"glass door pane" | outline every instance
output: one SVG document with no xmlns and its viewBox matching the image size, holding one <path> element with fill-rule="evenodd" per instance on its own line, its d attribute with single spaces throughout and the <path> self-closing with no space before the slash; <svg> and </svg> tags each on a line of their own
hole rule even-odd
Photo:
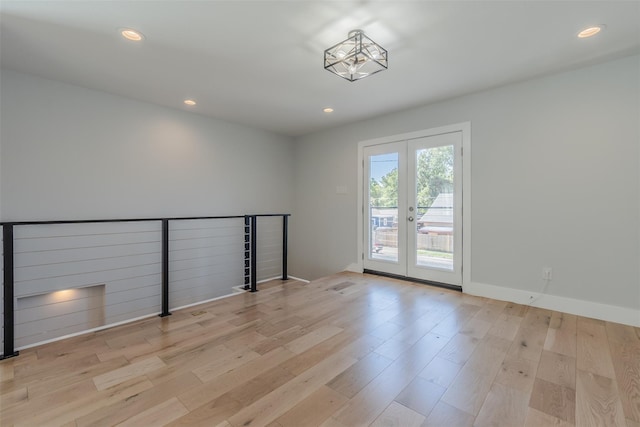
<svg viewBox="0 0 640 427">
<path fill-rule="evenodd" d="M 372 259 L 398 262 L 398 152 L 370 156 L 369 197 L 368 207 L 370 218 L 370 255 Z"/>
<path fill-rule="evenodd" d="M 454 149 L 453 145 L 420 149 L 416 151 L 416 224 L 417 238 L 416 251 L 417 265 L 427 267 L 453 271 L 454 227 L 453 205 L 454 201 L 453 173 L 454 157 Z"/>
<path fill-rule="evenodd" d="M 462 139 L 461 131 L 415 139 L 408 142 L 409 207 L 408 256 L 408 275 L 412 277 L 457 285 L 461 283 L 461 227 L 462 223 L 461 158 L 460 150 Z"/>
<path fill-rule="evenodd" d="M 406 222 L 405 218 L 406 206 L 406 142 L 397 142 L 364 148 L 365 174 L 365 222 L 365 239 L 366 244 L 364 262 L 365 269 L 402 275 L 406 275 Z"/>
</svg>

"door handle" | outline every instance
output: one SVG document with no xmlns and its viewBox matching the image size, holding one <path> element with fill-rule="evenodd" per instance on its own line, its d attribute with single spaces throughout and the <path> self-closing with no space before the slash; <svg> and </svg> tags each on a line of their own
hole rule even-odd
<svg viewBox="0 0 640 427">
<path fill-rule="evenodd" d="M 412 222 L 414 219 L 412 216 L 410 216 L 406 219 L 408 219 L 408 221 Z"/>
</svg>

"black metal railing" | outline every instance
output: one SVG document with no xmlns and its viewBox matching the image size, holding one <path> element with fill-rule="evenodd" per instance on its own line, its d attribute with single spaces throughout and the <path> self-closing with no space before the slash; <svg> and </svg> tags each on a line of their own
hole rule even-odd
<svg viewBox="0 0 640 427">
<path fill-rule="evenodd" d="M 109 219 L 87 220 L 37 221 L 24 221 L 0 222 L 3 229 L 3 266 L 4 270 L 3 281 L 4 325 L 4 352 L 0 356 L 0 360 L 16 356 L 20 353 L 15 350 L 15 305 L 14 296 L 15 292 L 14 273 L 14 227 L 26 225 L 94 224 L 101 223 L 138 222 L 153 222 L 157 221 L 161 223 L 161 308 L 160 317 L 171 316 L 169 300 L 170 285 L 169 280 L 169 264 L 170 260 L 169 241 L 169 226 L 172 221 L 231 219 L 244 219 L 244 242 L 238 242 L 244 245 L 244 289 L 251 292 L 257 292 L 257 249 L 258 217 L 282 217 L 282 280 L 288 280 L 287 264 L 288 246 L 288 218 L 291 214 L 254 214 L 252 215 L 185 217 L 161 218 Z"/>
</svg>

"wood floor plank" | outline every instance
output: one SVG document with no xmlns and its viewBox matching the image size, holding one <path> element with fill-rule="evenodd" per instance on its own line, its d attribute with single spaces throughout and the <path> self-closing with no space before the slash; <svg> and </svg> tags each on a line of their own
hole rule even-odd
<svg viewBox="0 0 640 427">
<path fill-rule="evenodd" d="M 75 419 L 76 427 L 109 427 L 120 423 L 168 400 L 175 396 L 175 390 L 189 389 L 202 383 L 190 372 L 162 383 L 161 387 L 154 386 L 137 394 L 101 407 L 95 410 L 90 413 Z"/>
<path fill-rule="evenodd" d="M 288 328 L 275 334 L 267 339 L 254 344 L 251 347 L 252 350 L 260 354 L 264 354 L 284 345 L 308 333 L 308 330 L 302 328 L 298 323 Z"/>
<path fill-rule="evenodd" d="M 369 334 L 385 340 L 387 340 L 399 333 L 404 329 L 404 326 L 388 321 L 390 322 L 385 322 L 381 325 L 369 332 Z"/>
<path fill-rule="evenodd" d="M 482 339 L 488 332 L 491 328 L 493 324 L 488 321 L 477 319 L 477 314 L 467 322 L 461 329 L 459 333 L 462 334 L 479 339 Z"/>
<path fill-rule="evenodd" d="M 472 427 L 475 417 L 467 413 L 449 405 L 441 401 L 434 408 L 422 426 L 425 427 Z"/>
<path fill-rule="evenodd" d="M 58 389 L 54 392 L 28 399 L 16 404 L 3 409 L 0 413 L 0 425 L 9 425 L 23 423 L 28 423 L 31 418 L 39 412 L 45 412 L 64 405 L 70 402 L 81 399 L 85 396 L 90 395 L 96 392 L 95 386 L 91 380 L 86 380 L 81 382 L 65 386 Z"/>
<path fill-rule="evenodd" d="M 528 393 L 516 390 L 505 386 L 501 384 L 494 384 L 488 394 L 474 422 L 474 426 L 479 427 L 485 427 L 502 425 L 507 426 L 523 426 L 526 419 L 529 398 Z"/>
<path fill-rule="evenodd" d="M 100 361 L 95 354 L 90 354 L 82 353 L 70 358 L 56 358 L 46 363 L 36 363 L 22 364 L 14 366 L 14 380 L 23 384 L 30 384 L 34 382 L 41 382 L 61 376 L 73 376 L 76 372 L 77 368 L 83 369 L 97 365 Z M 122 358 L 120 358 L 123 364 L 128 362 Z"/>
<path fill-rule="evenodd" d="M 159 328 L 164 332 L 176 330 L 184 327 L 190 325 L 206 320 L 212 319 L 216 317 L 215 315 L 206 311 L 202 310 L 195 310 L 197 311 L 192 311 L 190 316 L 185 316 L 181 319 L 171 316 L 167 316 L 162 318 L 162 322 Z"/>
<path fill-rule="evenodd" d="M 326 386 L 320 388 L 275 420 L 280 426 L 285 427 L 316 426 L 321 424 L 325 421 L 344 404 L 348 401 L 348 398 Z"/>
<path fill-rule="evenodd" d="M 509 315 L 519 317 L 524 317 L 527 313 L 529 306 L 514 303 L 508 302 L 503 311 L 503 313 Z"/>
<path fill-rule="evenodd" d="M 479 339 L 474 337 L 463 334 L 456 334 L 451 339 L 438 355 L 438 356 L 442 358 L 458 364 L 464 364 L 471 355 L 480 341 Z"/>
<path fill-rule="evenodd" d="M 481 340 L 478 344 L 464 366 L 469 369 L 481 370 L 494 377 L 498 372 L 510 346 L 511 342 L 496 337 L 488 336 Z"/>
<path fill-rule="evenodd" d="M 174 397 L 162 403 L 142 412 L 135 416 L 128 419 L 124 422 L 117 424 L 118 427 L 134 427 L 144 425 L 150 426 L 163 425 L 167 424 L 176 419 L 189 412 L 179 400 Z"/>
<path fill-rule="evenodd" d="M 412 345 L 414 344 L 421 338 L 433 329 L 437 324 L 437 320 L 425 320 L 426 316 L 422 316 L 414 322 L 407 325 L 399 332 L 393 336 L 393 339 L 408 343 Z"/>
<path fill-rule="evenodd" d="M 544 345 L 544 349 L 550 351 L 572 357 L 576 357 L 577 349 L 577 316 L 565 313 L 553 312 Z"/>
<path fill-rule="evenodd" d="M 223 374 L 239 367 L 261 356 L 257 353 L 252 351 L 240 351 L 219 358 L 194 369 L 191 371 L 203 382 L 207 382 L 214 379 Z"/>
<path fill-rule="evenodd" d="M 515 316 L 510 315 L 502 313 L 498 317 L 488 332 L 488 334 L 492 335 L 512 341 L 515 337 L 520 327 L 523 317 Z"/>
<path fill-rule="evenodd" d="M 76 418 L 84 416 L 93 412 L 105 405 L 110 405 L 118 401 L 127 399 L 153 387 L 153 384 L 142 376 L 137 376 L 124 382 L 120 382 L 108 389 L 92 393 L 86 393 L 76 399 L 61 404 L 57 406 L 51 406 L 47 409 L 35 412 L 25 419 L 15 423 L 16 426 L 25 425 L 35 426 L 48 425 L 59 425 L 74 421 Z"/>
<path fill-rule="evenodd" d="M 385 341 L 379 346 L 375 350 L 375 352 L 382 356 L 392 360 L 395 360 L 412 347 L 411 343 L 392 338 Z"/>
<path fill-rule="evenodd" d="M 480 307 L 470 304 L 461 304 L 458 308 L 451 313 L 441 322 L 434 328 L 432 330 L 433 333 L 444 336 L 452 337 L 457 334 L 470 319 L 479 311 Z"/>
<path fill-rule="evenodd" d="M 351 426 L 347 426 L 341 423 L 334 418 L 332 417 L 330 417 L 324 422 L 319 426 L 322 427 L 349 427 Z"/>
<path fill-rule="evenodd" d="M 475 417 L 478 413 L 490 389 L 494 379 L 494 375 L 481 370 L 479 371 L 465 366 L 460 371 L 456 378 L 442 397 L 442 402 L 454 407 Z"/>
<path fill-rule="evenodd" d="M 612 378 L 616 377 L 609 349 L 609 343 L 604 323 L 597 323 L 582 317 L 578 317 L 577 324 L 577 369 L 590 372 L 602 376 Z"/>
<path fill-rule="evenodd" d="M 337 421 L 348 426 L 360 424 L 368 424 L 374 421 L 380 414 L 413 379 L 435 356 L 440 349 L 446 345 L 447 338 L 430 333 L 419 341 L 406 353 L 397 359 L 379 375 L 348 402 L 341 411 L 333 416 Z"/>
<path fill-rule="evenodd" d="M 96 354 L 100 361 L 105 362 L 115 358 L 124 357 L 130 361 L 134 359 L 152 355 L 153 352 L 159 349 L 159 346 L 154 347 L 146 341 L 122 348 L 116 349 L 108 348 L 102 351 L 96 351 Z"/>
<path fill-rule="evenodd" d="M 126 359 L 122 357 L 101 363 L 94 363 L 84 367 L 84 369 L 78 369 L 77 365 L 72 371 L 65 371 L 59 370 L 46 378 L 39 381 L 29 383 L 28 387 L 30 398 L 51 393 L 52 389 L 59 387 L 63 387 L 102 375 L 107 375 L 115 370 L 120 369 L 128 365 Z M 70 366 L 74 366 L 72 363 Z"/>
<path fill-rule="evenodd" d="M 335 354 L 339 353 L 350 356 L 357 360 L 362 356 L 350 353 L 345 352 L 347 346 L 355 339 L 356 335 L 351 333 L 342 332 L 337 334 L 315 346 L 293 357 L 280 365 L 281 368 L 295 375 L 299 375 Z"/>
<path fill-rule="evenodd" d="M 344 329 L 329 325 L 325 325 L 286 344 L 284 347 L 297 354 L 303 353 L 303 352 L 333 336 L 343 331 Z"/>
<path fill-rule="evenodd" d="M 245 407 L 253 404 L 267 395 L 295 378 L 294 375 L 278 366 L 265 372 L 245 383 L 237 385 L 230 391 L 226 395 L 239 402 Z"/>
<path fill-rule="evenodd" d="M 180 417 L 167 424 L 167 426 L 175 427 L 180 426 L 197 426 L 208 427 L 214 425 L 222 424 L 231 426 L 226 420 L 242 409 L 243 405 L 239 402 L 227 394 L 210 399 L 207 403 L 188 412 L 187 414 Z"/>
<path fill-rule="evenodd" d="M 395 399 L 396 402 L 424 416 L 428 416 L 446 390 L 447 389 L 418 376 L 401 391 Z"/>
<path fill-rule="evenodd" d="M 28 398 L 28 394 L 27 387 L 24 387 L 5 393 L 0 394 L 0 412 L 4 411 L 15 405 L 26 402 Z"/>
<path fill-rule="evenodd" d="M 419 376 L 446 389 L 454 379 L 462 367 L 462 365 L 455 363 L 437 356 L 419 373 Z"/>
<path fill-rule="evenodd" d="M 328 387 L 340 393 L 348 398 L 352 398 L 355 395 L 392 363 L 392 360 L 385 358 L 374 351 L 363 358 L 327 383 Z"/>
<path fill-rule="evenodd" d="M 129 380 L 133 378 L 141 376 L 147 373 L 166 366 L 162 360 L 156 356 L 155 356 L 122 367 L 94 377 L 93 382 L 98 390 L 104 390 Z"/>
<path fill-rule="evenodd" d="M 223 344 L 218 345 L 203 345 L 189 349 L 185 349 L 183 353 L 173 353 L 168 355 L 162 352 L 159 357 L 167 366 L 148 374 L 149 378 L 156 381 L 160 377 L 166 376 L 169 373 L 183 373 L 195 369 L 200 368 L 204 365 L 213 361 L 231 357 L 235 354 L 233 351 Z"/>
<path fill-rule="evenodd" d="M 321 425 L 325 427 L 363 427 L 371 425 L 476 426 L 535 427 L 603 426 L 640 427 L 640 328 L 473 296 L 439 288 L 365 274 L 343 272 L 308 283 L 276 280 L 262 285 L 260 293 L 242 293 L 179 311 L 168 318 L 152 317 L 128 324 L 21 351 L 21 356 L 0 361 L 0 425 L 100 427 L 120 424 L 147 425 L 239 427 L 262 425 L 276 427 Z"/>
<path fill-rule="evenodd" d="M 576 390 L 537 378 L 536 378 L 529 402 L 529 406 L 554 417 L 568 422 L 572 424 L 576 422 Z"/>
<path fill-rule="evenodd" d="M 627 419 L 640 423 L 640 329 L 629 326 L 607 322 L 606 328 L 613 365 L 616 376 L 616 380 L 625 415 Z"/>
<path fill-rule="evenodd" d="M 537 410 L 533 408 L 529 408 L 527 414 L 525 422 L 524 427 L 574 427 L 574 424 L 561 420 L 545 413 Z"/>
<path fill-rule="evenodd" d="M 537 377 L 556 384 L 576 390 L 576 381 L 575 377 L 576 373 L 576 362 L 575 358 L 548 351 L 543 351 L 536 374 Z"/>
<path fill-rule="evenodd" d="M 522 357 L 534 361 L 538 362 L 542 352 L 548 329 L 551 319 L 551 311 L 539 309 L 540 308 L 529 307 L 524 316 L 517 334 L 509 351 L 510 356 L 516 358 Z"/>
<path fill-rule="evenodd" d="M 303 318 L 298 315 L 290 315 L 282 317 L 276 317 L 267 321 L 263 322 L 256 327 L 256 332 L 266 337 L 271 337 L 288 329 L 298 324 Z"/>
<path fill-rule="evenodd" d="M 603 427 L 624 426 L 626 423 L 622 406 L 616 387 L 615 381 L 609 378 L 590 372 L 578 369 L 577 374 L 576 407 L 576 425 L 583 426 L 601 426 Z"/>
<path fill-rule="evenodd" d="M 392 402 L 383 412 L 371 425 L 371 427 L 420 427 L 425 420 L 424 416 L 396 402 Z"/>
<path fill-rule="evenodd" d="M 493 324 L 500 318 L 504 310 L 508 303 L 504 301 L 491 300 L 487 300 L 485 305 L 484 303 L 478 312 L 474 316 L 471 321 L 476 320 L 482 320 L 487 322 Z"/>
<path fill-rule="evenodd" d="M 11 359 L 5 359 L 6 360 L 2 362 L 4 363 L 0 363 L 0 383 L 15 379 L 14 378 L 14 366 L 12 362 L 11 364 Z"/>
<path fill-rule="evenodd" d="M 502 362 L 500 369 L 495 379 L 495 383 L 501 384 L 512 389 L 528 393 L 531 393 L 536 376 L 537 368 L 537 363 L 527 359 L 521 358 L 506 357 Z"/>
<path fill-rule="evenodd" d="M 241 385 L 247 383 L 262 374 L 274 368 L 295 355 L 284 348 L 280 347 L 258 358 L 252 360 L 243 365 L 239 368 L 231 370 L 203 384 L 197 385 L 188 389 L 181 389 L 176 394 L 189 410 L 193 410 L 206 404 L 211 401 Z"/>
<path fill-rule="evenodd" d="M 327 382 L 358 361 L 354 358 L 337 353 L 304 372 L 285 384 L 279 387 L 259 400 L 246 407 L 227 420 L 234 426 L 253 426 L 266 425 L 274 420 L 299 403 Z"/>
</svg>

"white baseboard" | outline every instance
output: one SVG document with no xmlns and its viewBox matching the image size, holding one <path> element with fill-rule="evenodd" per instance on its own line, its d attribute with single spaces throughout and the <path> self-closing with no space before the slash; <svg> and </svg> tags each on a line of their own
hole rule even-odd
<svg viewBox="0 0 640 427">
<path fill-rule="evenodd" d="M 347 271 L 357 273 L 362 273 L 363 271 L 362 265 L 359 263 L 352 263 L 345 267 L 344 270 Z"/>
<path fill-rule="evenodd" d="M 299 281 L 305 283 L 310 283 L 310 281 L 305 279 L 304 279 L 289 275 L 288 277 L 290 280 L 294 280 Z"/>
<path fill-rule="evenodd" d="M 640 327 L 640 310 L 635 310 L 631 308 L 622 307 L 588 301 L 564 297 L 546 294 L 540 296 L 538 293 L 486 284 L 473 282 L 463 286 L 463 292 L 472 295 L 512 302 L 529 306 L 532 296 L 534 297 L 531 305 L 536 307 L 569 313 L 571 314 L 619 323 L 633 326 Z"/>
<path fill-rule="evenodd" d="M 269 282 L 273 280 L 278 280 L 282 278 L 282 276 L 280 275 L 278 276 L 277 276 L 260 280 L 255 283 L 258 284 Z"/>
<path fill-rule="evenodd" d="M 310 283 L 310 281 L 308 280 L 289 275 L 288 276 L 288 280 L 294 280 L 306 283 Z M 257 284 L 268 282 L 274 280 L 281 280 L 282 278 L 282 276 L 278 276 L 271 278 L 262 280 L 257 282 Z"/>
</svg>

